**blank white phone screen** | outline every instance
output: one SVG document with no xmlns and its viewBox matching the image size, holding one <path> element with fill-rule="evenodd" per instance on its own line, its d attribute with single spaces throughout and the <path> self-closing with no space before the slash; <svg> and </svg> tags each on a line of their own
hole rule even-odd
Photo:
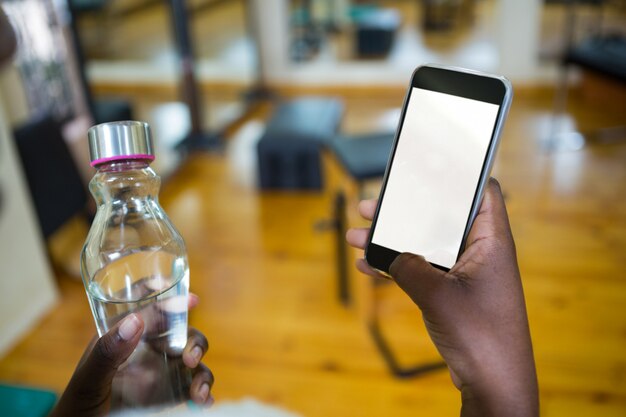
<svg viewBox="0 0 626 417">
<path fill-rule="evenodd" d="M 491 139 L 499 109 L 498 105 L 413 87 L 408 105 L 373 236 L 371 242 L 398 252 L 409 252 L 422 255 L 428 261 L 450 269 L 456 261 L 485 158 Z"/>
</svg>

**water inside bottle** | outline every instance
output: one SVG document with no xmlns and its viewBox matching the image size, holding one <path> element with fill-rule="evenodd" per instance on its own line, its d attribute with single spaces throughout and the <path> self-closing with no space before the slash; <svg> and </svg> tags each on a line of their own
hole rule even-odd
<svg viewBox="0 0 626 417">
<path fill-rule="evenodd" d="M 189 274 L 186 259 L 161 250 L 139 251 L 118 258 L 101 269 L 90 282 L 87 290 L 99 334 L 102 335 L 127 315 L 133 313 L 140 315 L 144 322 L 144 332 L 138 349 L 142 348 L 141 344 L 149 344 L 153 349 L 172 355 L 181 354 L 187 340 L 187 322 Z"/>
</svg>

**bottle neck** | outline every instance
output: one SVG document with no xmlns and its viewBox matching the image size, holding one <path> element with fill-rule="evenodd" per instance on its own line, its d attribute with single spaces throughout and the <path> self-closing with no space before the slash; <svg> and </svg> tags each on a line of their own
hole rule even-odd
<svg viewBox="0 0 626 417">
<path fill-rule="evenodd" d="M 160 186 L 160 177 L 149 167 L 150 161 L 144 160 L 118 160 L 101 164 L 97 166 L 97 172 L 90 183 L 89 187 L 92 194 L 98 205 L 109 204 L 123 205 L 148 199 L 158 201 L 158 194 Z"/>
</svg>

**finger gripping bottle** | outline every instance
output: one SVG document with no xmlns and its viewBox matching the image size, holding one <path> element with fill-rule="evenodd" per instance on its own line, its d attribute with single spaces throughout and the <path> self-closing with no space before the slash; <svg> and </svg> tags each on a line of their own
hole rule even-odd
<svg viewBox="0 0 626 417">
<path fill-rule="evenodd" d="M 179 360 L 187 340 L 187 321 L 189 277 L 187 256 L 183 240 L 160 205 L 158 199 L 161 178 L 149 167 L 154 158 L 150 129 L 147 123 L 132 121 L 99 124 L 88 131 L 91 165 L 98 170 L 88 186 L 97 204 L 97 211 L 81 254 L 81 273 L 100 337 L 127 315 L 136 312 L 144 321 L 144 330 L 139 344 L 127 361 L 118 369 L 113 386 L 114 405 L 118 408 L 132 408 L 181 402 L 187 376 L 173 364 Z"/>
</svg>

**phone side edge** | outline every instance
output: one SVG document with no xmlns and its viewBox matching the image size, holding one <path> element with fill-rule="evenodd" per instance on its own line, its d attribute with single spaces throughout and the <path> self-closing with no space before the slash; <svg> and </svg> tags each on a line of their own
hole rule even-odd
<svg viewBox="0 0 626 417">
<path fill-rule="evenodd" d="M 485 188 L 489 180 L 497 152 L 500 146 L 502 131 L 511 106 L 514 94 L 512 84 L 506 77 L 490 74 L 486 74 L 482 73 L 481 75 L 490 77 L 499 80 L 504 85 L 505 93 L 500 111 L 494 128 L 493 139 L 493 143 L 489 150 L 485 160 L 485 167 L 479 181 L 475 198 L 476 204 L 473 205 L 463 237 L 457 259 L 461 256 L 464 251 L 468 236 L 480 208 L 482 204 Z"/>
</svg>

